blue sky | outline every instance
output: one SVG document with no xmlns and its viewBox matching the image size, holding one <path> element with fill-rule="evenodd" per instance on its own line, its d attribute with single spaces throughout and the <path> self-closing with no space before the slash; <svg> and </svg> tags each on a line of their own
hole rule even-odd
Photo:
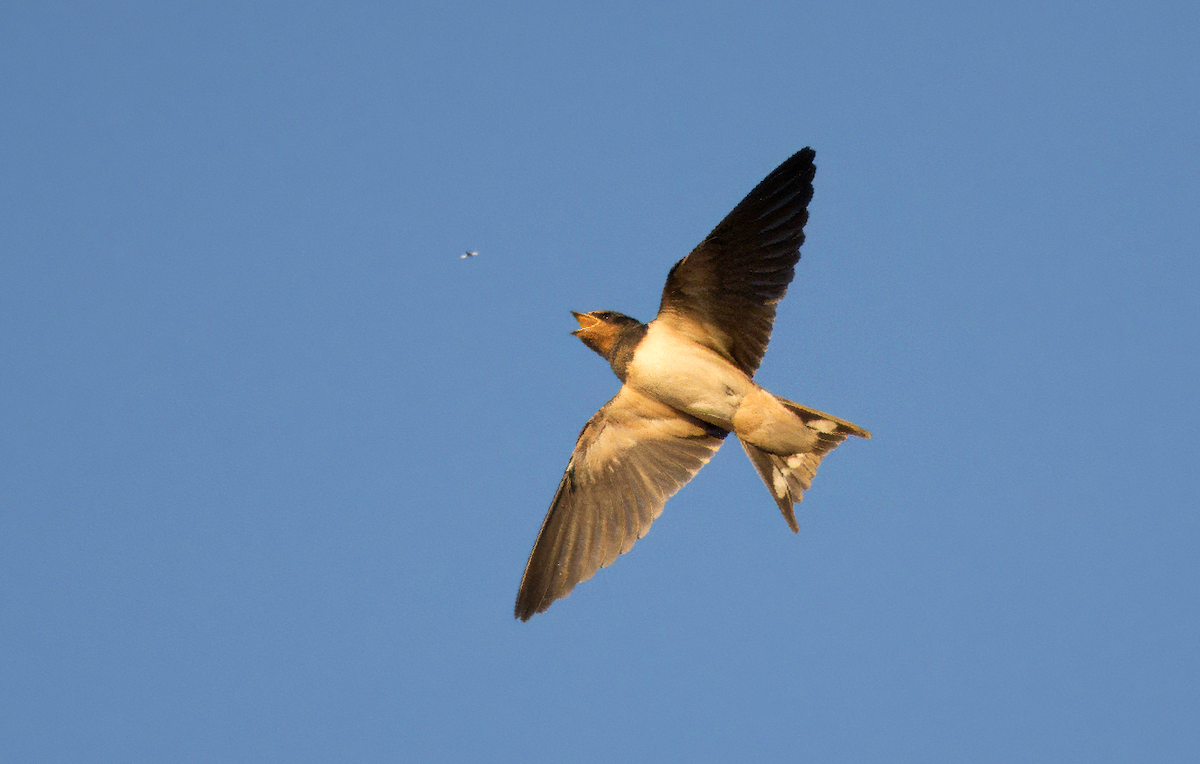
<svg viewBox="0 0 1200 764">
<path fill-rule="evenodd" d="M 1200 60 L 1195 3 L 888 3 L 442 4 L 7 4 L 0 14 L 0 667 L 0 760 L 38 762 L 514 760 L 1181 761 L 1200 758 L 1200 491 L 1197 487 L 1200 369 Z M 740 449 L 730 443 L 668 506 L 636 548 L 527 625 L 511 618 L 520 572 L 580 427 L 619 387 L 605 363 L 571 336 L 571 310 L 615 309 L 649 321 L 667 273 L 771 168 L 806 144 L 816 148 L 818 172 L 803 256 L 758 378 L 767 388 L 872 430 L 826 458 L 792 535 Z"/>
</svg>

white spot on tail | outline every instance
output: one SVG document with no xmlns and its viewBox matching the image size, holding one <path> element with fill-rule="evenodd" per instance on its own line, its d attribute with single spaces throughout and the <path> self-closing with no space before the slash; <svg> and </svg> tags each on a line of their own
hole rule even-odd
<svg viewBox="0 0 1200 764">
<path fill-rule="evenodd" d="M 773 470 L 773 489 L 776 497 L 782 499 L 787 495 L 787 486 L 785 476 L 778 470 Z"/>
</svg>

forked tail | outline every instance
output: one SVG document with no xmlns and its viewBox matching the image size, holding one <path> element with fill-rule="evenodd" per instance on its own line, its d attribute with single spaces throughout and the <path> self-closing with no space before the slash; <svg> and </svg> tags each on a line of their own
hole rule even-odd
<svg viewBox="0 0 1200 764">
<path fill-rule="evenodd" d="M 849 422 L 801 405 L 789 400 L 775 396 L 779 402 L 799 417 L 808 428 L 817 434 L 816 444 L 812 451 L 783 456 L 767 452 L 744 440 L 739 439 L 751 462 L 771 493 L 793 533 L 799 530 L 793 504 L 801 502 L 803 491 L 809 488 L 822 458 L 851 435 L 868 439 L 872 436 L 869 432 Z"/>
</svg>

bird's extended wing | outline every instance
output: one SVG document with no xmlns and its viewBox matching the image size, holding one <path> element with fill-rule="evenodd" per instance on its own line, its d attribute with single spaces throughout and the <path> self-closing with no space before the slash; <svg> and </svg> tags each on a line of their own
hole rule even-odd
<svg viewBox="0 0 1200 764">
<path fill-rule="evenodd" d="M 804 238 L 803 228 L 808 218 L 807 205 L 812 199 L 815 151 L 807 147 L 785 161 L 752 190 L 692 252 L 673 266 L 663 291 L 658 320 L 670 322 L 686 335 L 726 356 L 750 376 L 754 374 L 766 350 L 776 312 L 776 303 L 786 295 Z"/>
<path fill-rule="evenodd" d="M 516 600 L 515 616 L 523 621 L 542 611 L 632 547 L 658 517 L 666 500 L 688 482 L 717 450 L 728 433 L 625 387 L 584 426 L 529 558 Z"/>
</svg>

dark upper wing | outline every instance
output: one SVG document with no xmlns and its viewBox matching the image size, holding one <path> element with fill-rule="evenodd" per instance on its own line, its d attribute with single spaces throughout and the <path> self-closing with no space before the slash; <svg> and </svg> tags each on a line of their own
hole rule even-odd
<svg viewBox="0 0 1200 764">
<path fill-rule="evenodd" d="M 515 617 L 525 620 L 549 607 L 554 601 L 567 595 L 577 583 L 588 579 L 601 567 L 608 566 L 647 532 L 668 498 L 689 481 L 717 450 L 728 433 L 625 387 L 584 426 L 528 561 L 516 600 Z"/>
<path fill-rule="evenodd" d="M 690 254 L 673 266 L 664 288 L 658 320 L 669 321 L 701 343 L 725 355 L 750 376 L 756 371 L 768 344 L 778 301 L 785 295 L 799 257 L 815 171 L 813 150 L 805 147 L 769 174 Z"/>
</svg>

